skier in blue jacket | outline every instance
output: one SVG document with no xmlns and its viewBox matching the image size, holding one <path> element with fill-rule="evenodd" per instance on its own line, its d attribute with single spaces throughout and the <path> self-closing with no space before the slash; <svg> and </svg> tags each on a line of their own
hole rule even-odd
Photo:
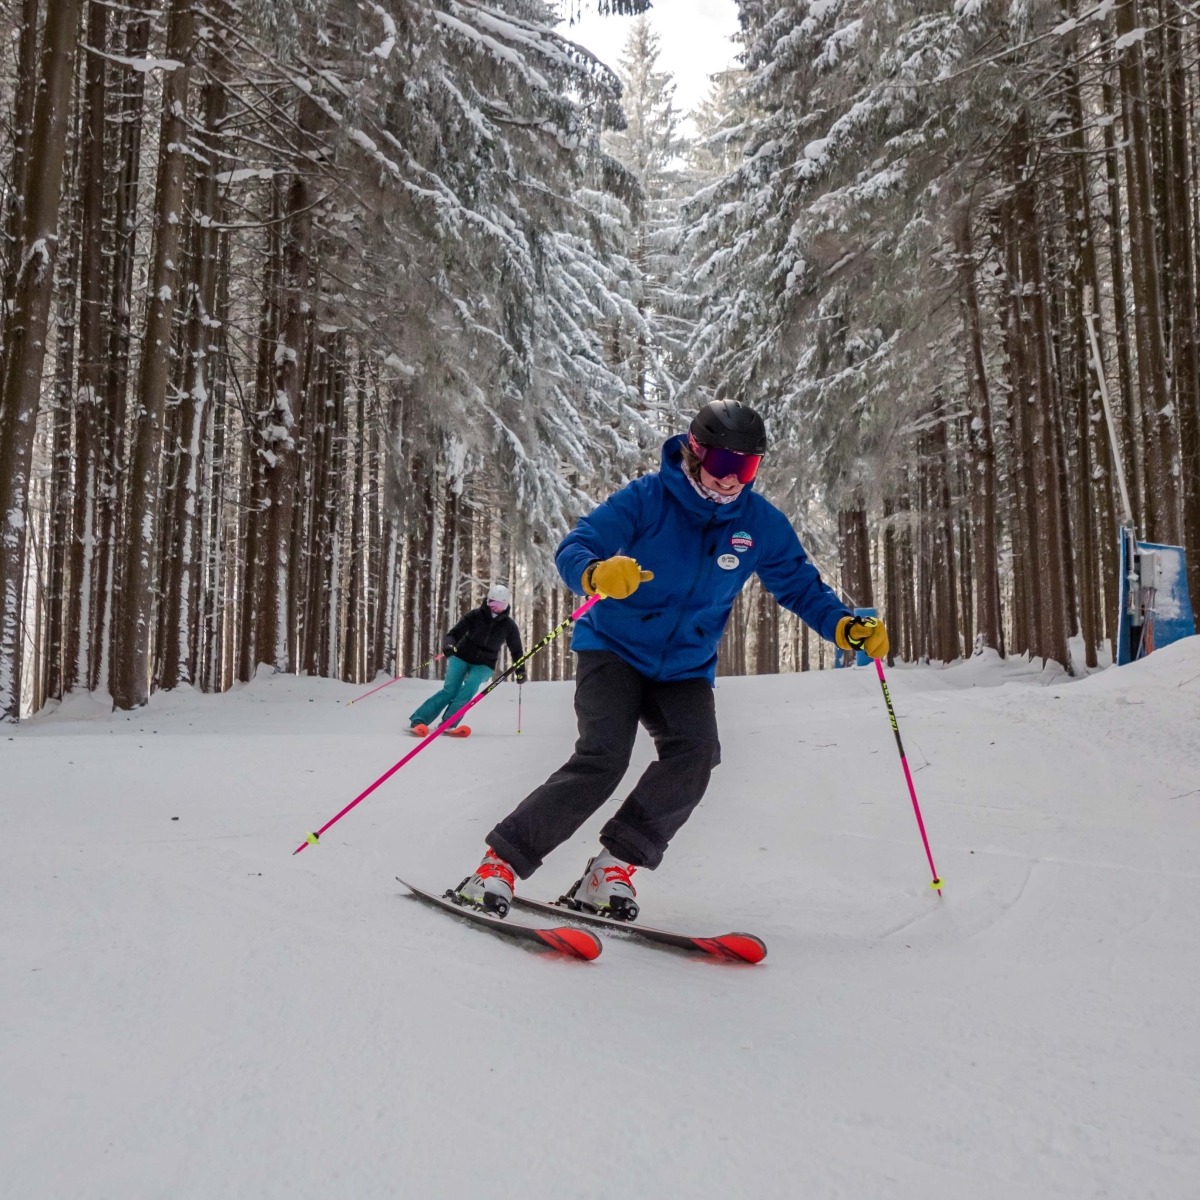
<svg viewBox="0 0 1200 1200">
<path fill-rule="evenodd" d="M 504 916 L 511 902 L 515 875 L 526 879 L 610 797 L 627 769 L 640 721 L 653 738 L 658 755 L 600 834 L 601 848 L 567 896 L 577 906 L 619 919 L 635 920 L 638 909 L 630 876 L 637 867 L 656 869 L 670 840 L 700 802 L 720 755 L 713 691 L 718 646 L 735 598 L 754 572 L 777 600 L 829 641 L 882 658 L 889 648 L 883 623 L 850 614 L 808 559 L 787 517 L 751 487 L 768 439 L 760 415 L 739 402 L 724 400 L 704 405 L 687 434 L 670 438 L 663 447 L 661 470 L 632 482 L 583 518 L 557 549 L 556 564 L 563 579 L 573 591 L 604 596 L 575 626 L 571 649 L 578 655 L 575 702 L 579 736 L 573 756 L 487 835 L 488 850 L 479 868 L 456 889 L 456 900 Z"/>
</svg>

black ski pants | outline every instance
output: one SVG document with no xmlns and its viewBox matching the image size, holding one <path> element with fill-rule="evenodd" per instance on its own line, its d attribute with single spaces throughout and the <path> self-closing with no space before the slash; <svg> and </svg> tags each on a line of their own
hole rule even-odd
<svg viewBox="0 0 1200 1200">
<path fill-rule="evenodd" d="M 653 738 L 658 754 L 613 817 L 602 828 L 599 841 L 619 859 L 650 870 L 658 866 L 668 844 L 702 798 L 712 770 L 720 761 L 713 689 L 706 679 L 660 682 L 645 677 L 613 652 L 583 651 L 578 653 L 575 705 L 580 735 L 571 759 L 518 805 L 487 837 L 488 844 L 524 879 L 529 877 L 551 851 L 576 832 L 613 793 L 627 769 L 640 721 Z"/>
</svg>

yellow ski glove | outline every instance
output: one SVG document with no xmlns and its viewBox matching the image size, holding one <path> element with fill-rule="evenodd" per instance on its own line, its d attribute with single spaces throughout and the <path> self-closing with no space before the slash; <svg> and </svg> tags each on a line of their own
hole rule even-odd
<svg viewBox="0 0 1200 1200">
<path fill-rule="evenodd" d="M 841 618 L 837 627 L 835 640 L 838 647 L 847 652 L 862 650 L 873 659 L 884 659 L 889 651 L 889 639 L 883 622 L 873 617 L 848 617 Z"/>
<path fill-rule="evenodd" d="M 632 557 L 617 555 L 604 560 L 593 563 L 585 569 L 582 579 L 583 589 L 589 596 L 599 592 L 612 599 L 624 599 L 631 595 L 641 583 L 654 579 L 653 572 L 641 569 L 639 565 Z"/>
</svg>

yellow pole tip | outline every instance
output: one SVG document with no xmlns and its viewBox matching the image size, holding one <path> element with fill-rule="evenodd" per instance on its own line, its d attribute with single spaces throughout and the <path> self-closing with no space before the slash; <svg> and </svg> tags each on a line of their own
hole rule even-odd
<svg viewBox="0 0 1200 1200">
<path fill-rule="evenodd" d="M 306 841 L 308 844 L 315 845 L 319 843 L 319 835 L 313 832 L 309 832 L 306 836 Z"/>
<path fill-rule="evenodd" d="M 941 878 L 936 878 L 931 882 L 930 887 L 936 890 L 940 891 L 944 882 Z"/>
</svg>

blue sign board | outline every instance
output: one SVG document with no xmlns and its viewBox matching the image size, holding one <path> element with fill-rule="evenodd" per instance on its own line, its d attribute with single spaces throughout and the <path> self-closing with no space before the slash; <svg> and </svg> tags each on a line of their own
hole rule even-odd
<svg viewBox="0 0 1200 1200">
<path fill-rule="evenodd" d="M 1129 530 L 1122 529 L 1120 539 L 1120 610 L 1117 655 L 1117 665 L 1124 665 L 1144 657 L 1152 651 L 1194 634 L 1195 628 L 1187 581 L 1185 554 L 1183 547 L 1137 541 Z"/>
</svg>

